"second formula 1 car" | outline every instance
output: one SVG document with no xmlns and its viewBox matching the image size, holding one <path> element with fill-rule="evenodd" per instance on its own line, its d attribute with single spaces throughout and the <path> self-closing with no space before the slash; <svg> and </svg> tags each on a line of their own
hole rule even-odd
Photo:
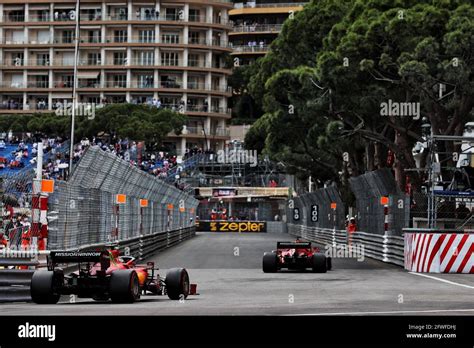
<svg viewBox="0 0 474 348">
<path fill-rule="evenodd" d="M 34 272 L 31 282 L 31 295 L 33 302 L 40 304 L 53 304 L 58 302 L 61 295 L 76 295 L 80 298 L 91 298 L 98 301 L 105 301 L 110 299 L 117 303 L 131 303 L 139 299 L 141 294 L 151 293 L 161 295 L 166 295 L 173 300 L 185 299 L 188 295 L 195 295 L 197 286 L 189 283 L 189 276 L 185 268 L 175 268 L 168 271 L 166 277 L 160 277 L 155 271 L 154 262 L 149 262 L 145 265 L 137 265 L 134 258 L 130 256 L 120 256 L 118 250 L 72 252 L 66 251 L 52 251 L 48 257 L 48 270 L 38 270 Z M 78 263 L 78 270 L 69 274 L 65 274 L 58 264 Z"/>
<path fill-rule="evenodd" d="M 294 242 L 277 242 L 277 249 L 270 252 L 265 252 L 263 258 L 263 272 L 268 273 L 274 273 L 284 268 L 292 270 L 305 270 L 309 268 L 316 273 L 325 273 L 332 268 L 332 262 L 331 258 L 320 252 L 318 248 L 312 246 L 311 242 L 302 242 L 298 240 Z"/>
</svg>

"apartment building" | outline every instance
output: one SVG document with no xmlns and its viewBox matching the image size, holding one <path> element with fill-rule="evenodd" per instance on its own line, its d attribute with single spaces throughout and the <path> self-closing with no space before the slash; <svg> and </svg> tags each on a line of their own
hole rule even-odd
<svg viewBox="0 0 474 348">
<path fill-rule="evenodd" d="M 225 141 L 230 139 L 226 121 L 232 117 L 226 101 L 232 94 L 226 83 L 231 70 L 226 66 L 226 59 L 232 50 L 229 46 L 228 35 L 232 28 L 227 12 L 234 6 L 227 0 L 113 0 L 81 0 L 78 69 L 78 102 L 100 105 L 123 102 L 157 104 L 162 107 L 185 111 L 189 120 L 182 135 L 170 134 L 166 144 L 171 151 L 182 155 L 186 148 L 195 147 L 217 150 L 223 148 Z M 57 0 L 49 1 L 27 0 L 19 3 L 13 0 L 3 0 L 0 4 L 0 114 L 15 114 L 39 112 L 51 112 L 60 105 L 72 102 L 76 10 L 74 0 Z"/>
<path fill-rule="evenodd" d="M 263 56 L 268 52 L 268 48 L 272 41 L 277 37 L 281 30 L 283 22 L 297 11 L 301 10 L 306 2 L 282 0 L 260 0 L 243 2 L 240 0 L 235 0 L 233 9 L 229 11 L 229 17 L 233 24 L 229 37 L 230 42 L 233 49 L 232 56 L 237 59 L 239 65 L 250 64 L 258 58 Z"/>
</svg>

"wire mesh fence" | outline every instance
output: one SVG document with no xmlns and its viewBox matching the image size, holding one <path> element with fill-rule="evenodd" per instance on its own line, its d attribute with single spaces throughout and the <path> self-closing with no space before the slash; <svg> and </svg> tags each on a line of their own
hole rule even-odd
<svg viewBox="0 0 474 348">
<path fill-rule="evenodd" d="M 290 199 L 287 206 L 287 221 L 294 224 L 324 228 L 334 228 L 339 229 L 344 228 L 344 221 L 345 207 L 338 190 L 336 186 L 319 189 L 314 192 L 304 194 L 298 197 Z"/>
<path fill-rule="evenodd" d="M 381 235 L 385 234 L 387 229 L 389 234 L 401 236 L 403 227 L 408 227 L 409 223 L 410 209 L 410 198 L 404 193 L 400 191 L 394 178 L 390 170 L 384 169 L 367 173 L 363 175 L 350 179 L 350 186 L 356 198 L 355 214 L 357 225 L 357 229 L 359 230 Z M 389 202 L 381 202 L 382 197 L 387 197 Z"/>
<path fill-rule="evenodd" d="M 54 192 L 49 199 L 49 237 L 48 244 L 50 249 L 65 249 L 117 240 L 123 240 L 164 231 L 190 227 L 194 226 L 193 216 L 198 204 L 194 198 L 133 166 L 113 154 L 102 151 L 94 145 L 87 150 L 76 166 L 69 181 L 58 182 Z M 117 195 L 123 195 L 121 201 Z"/>
</svg>

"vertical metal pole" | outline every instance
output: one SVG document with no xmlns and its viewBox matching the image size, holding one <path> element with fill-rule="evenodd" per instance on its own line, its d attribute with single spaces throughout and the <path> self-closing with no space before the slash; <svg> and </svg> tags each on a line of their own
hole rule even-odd
<svg viewBox="0 0 474 348">
<path fill-rule="evenodd" d="M 37 179 L 41 180 L 42 178 L 43 157 L 43 144 L 42 142 L 38 142 L 37 145 L 37 154 L 36 173 L 36 179 Z"/>
<path fill-rule="evenodd" d="M 78 58 L 79 52 L 80 30 L 80 0 L 76 0 L 76 16 L 75 39 L 75 43 L 74 66 L 73 80 L 72 101 L 71 129 L 70 142 L 70 155 L 69 172 L 69 176 L 73 175 L 72 174 L 73 166 L 74 144 L 74 140 L 75 120 L 77 105 L 77 84 Z"/>
</svg>

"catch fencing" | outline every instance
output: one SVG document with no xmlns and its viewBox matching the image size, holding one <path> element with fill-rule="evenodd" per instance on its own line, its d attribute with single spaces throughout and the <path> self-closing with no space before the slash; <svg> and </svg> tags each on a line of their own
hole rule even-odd
<svg viewBox="0 0 474 348">
<path fill-rule="evenodd" d="M 325 188 L 319 189 L 314 192 L 304 194 L 300 196 L 291 198 L 288 203 L 287 208 L 287 222 L 293 224 L 300 225 L 323 228 L 331 228 L 340 229 L 344 228 L 345 217 L 345 207 L 338 190 L 336 186 L 332 186 Z"/>
<path fill-rule="evenodd" d="M 48 249 L 72 249 L 84 246 L 116 241 L 123 241 L 162 232 L 186 229 L 194 226 L 193 218 L 198 202 L 194 198 L 133 166 L 113 154 L 102 151 L 96 145 L 86 151 L 76 166 L 70 179 L 66 182 L 56 182 L 55 192 L 49 197 L 48 219 L 49 224 Z"/>
<path fill-rule="evenodd" d="M 343 201 L 337 187 L 333 186 L 321 189 L 292 198 L 288 202 L 287 211 L 288 233 L 297 236 L 331 247 L 335 247 L 351 245 L 362 245 L 366 256 L 382 261 L 399 265 L 403 265 L 404 255 L 404 244 L 402 234 L 404 228 L 410 225 L 410 198 L 399 190 L 390 170 L 378 170 L 350 179 L 350 187 L 355 197 L 356 207 L 348 207 Z M 348 215 L 355 218 L 356 230 L 351 236 L 351 242 L 347 231 Z"/>
<path fill-rule="evenodd" d="M 404 193 L 400 191 L 394 178 L 393 175 L 389 169 L 383 169 L 364 174 L 350 179 L 350 183 L 351 189 L 355 196 L 356 200 L 355 214 L 358 230 L 365 231 L 375 234 L 382 235 L 388 234 L 398 236 L 402 236 L 402 229 L 409 226 L 410 220 L 410 198 Z M 386 197 L 388 203 L 381 202 L 382 197 Z"/>
</svg>

